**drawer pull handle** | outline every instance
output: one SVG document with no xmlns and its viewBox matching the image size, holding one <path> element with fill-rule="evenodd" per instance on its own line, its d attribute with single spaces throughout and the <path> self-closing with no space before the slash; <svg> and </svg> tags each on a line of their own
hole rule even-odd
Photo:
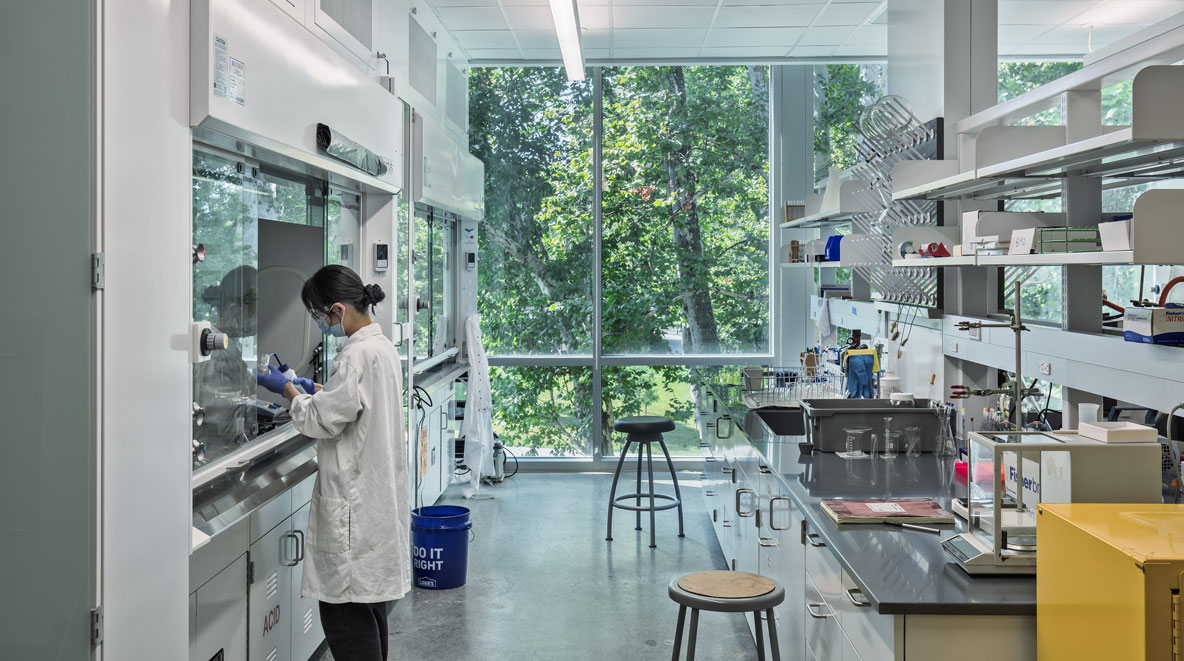
<svg viewBox="0 0 1184 661">
<path fill-rule="evenodd" d="M 717 495 L 715 491 L 709 490 L 705 492 L 707 496 L 711 496 L 712 497 Z"/>
<path fill-rule="evenodd" d="M 791 507 L 789 498 L 782 496 L 777 496 L 770 499 L 769 504 L 769 512 L 768 517 L 771 530 L 776 531 L 781 531 L 788 530 L 790 526 L 788 525 L 784 527 L 777 527 L 774 522 L 775 520 L 773 514 L 774 503 L 778 501 L 784 501 L 787 505 L 787 511 Z"/>
<path fill-rule="evenodd" d="M 863 594 L 860 588 L 851 588 L 845 591 L 849 600 L 854 606 L 862 608 L 871 607 L 871 601 L 857 599 L 854 593 L 858 593 L 862 596 Z"/>
<path fill-rule="evenodd" d="M 704 472 L 699 474 L 699 479 L 703 480 L 707 480 L 708 479 L 708 475 Z"/>
<path fill-rule="evenodd" d="M 750 517 L 754 515 L 755 509 L 749 510 L 746 514 L 742 506 L 742 496 L 746 493 L 756 496 L 756 492 L 754 490 L 746 488 L 740 488 L 735 491 L 735 509 L 738 516 L 744 518 Z"/>
<path fill-rule="evenodd" d="M 704 457 L 704 462 L 714 462 L 718 460 L 712 456 L 708 456 Z"/>
<path fill-rule="evenodd" d="M 733 526 L 733 525 L 732 521 L 728 520 L 726 520 L 722 522 L 722 526 L 726 528 L 729 528 Z"/>
<path fill-rule="evenodd" d="M 730 474 L 735 470 L 731 467 L 726 466 L 721 468 L 721 472 L 725 474 Z"/>
<path fill-rule="evenodd" d="M 823 603 L 807 603 L 806 606 L 807 613 L 813 618 L 818 619 L 823 619 L 833 617 L 833 612 L 829 612 L 830 609 Z M 827 607 L 828 612 L 824 614 L 816 612 L 815 608 L 819 607 Z"/>
<path fill-rule="evenodd" d="M 820 548 L 826 546 L 826 544 L 822 542 L 814 540 L 821 538 L 817 533 L 807 533 L 806 536 L 807 541 L 811 546 Z"/>
<path fill-rule="evenodd" d="M 762 464 L 759 464 L 759 472 L 765 474 L 772 474 L 773 472 L 770 467 Z"/>
<path fill-rule="evenodd" d="M 763 538 L 759 538 L 758 543 L 761 547 L 770 548 L 777 547 L 778 545 L 777 541 L 773 538 L 769 537 L 765 537 Z"/>
</svg>

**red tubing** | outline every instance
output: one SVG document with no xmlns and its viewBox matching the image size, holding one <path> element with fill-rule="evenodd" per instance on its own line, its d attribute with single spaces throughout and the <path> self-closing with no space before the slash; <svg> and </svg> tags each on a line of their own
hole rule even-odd
<svg viewBox="0 0 1184 661">
<path fill-rule="evenodd" d="M 1102 301 L 1103 305 L 1112 309 L 1120 313 L 1125 313 L 1125 308 L 1107 299 L 1103 298 Z"/>
<path fill-rule="evenodd" d="M 1184 276 L 1177 276 L 1168 282 L 1161 292 L 1158 304 L 1160 307 L 1164 307 L 1167 301 L 1167 297 L 1170 291 L 1175 285 L 1184 281 Z"/>
</svg>

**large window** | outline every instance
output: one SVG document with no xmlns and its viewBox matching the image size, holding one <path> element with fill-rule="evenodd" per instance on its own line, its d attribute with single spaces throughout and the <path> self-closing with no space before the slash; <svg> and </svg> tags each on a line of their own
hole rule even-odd
<svg viewBox="0 0 1184 661">
<path fill-rule="evenodd" d="M 622 67 L 604 71 L 604 93 L 603 294 L 602 299 L 604 352 L 610 354 L 666 354 L 767 353 L 769 349 L 769 214 L 768 67 Z"/>
<path fill-rule="evenodd" d="M 671 416 L 681 426 L 668 441 L 676 453 L 698 453 L 690 415 L 690 382 L 686 366 L 623 365 L 640 357 L 707 354 L 746 363 L 770 352 L 769 70 L 766 66 L 622 67 L 587 72 L 586 81 L 569 82 L 562 68 L 476 69 L 470 77 L 470 148 L 486 165 L 486 216 L 480 231 L 482 255 L 478 304 L 491 364 L 496 430 L 512 448 L 531 456 L 612 455 L 611 426 L 617 417 L 645 412 Z M 596 180 L 597 159 L 603 164 L 603 178 Z M 600 283 L 600 300 L 594 294 L 596 275 Z"/>
<path fill-rule="evenodd" d="M 470 149 L 485 165 L 485 219 L 480 228 L 481 267 L 478 301 L 485 341 L 490 354 L 541 355 L 590 353 L 592 348 L 592 227 L 593 223 L 592 82 L 569 82 L 564 70 L 551 68 L 475 68 L 470 77 Z"/>
</svg>

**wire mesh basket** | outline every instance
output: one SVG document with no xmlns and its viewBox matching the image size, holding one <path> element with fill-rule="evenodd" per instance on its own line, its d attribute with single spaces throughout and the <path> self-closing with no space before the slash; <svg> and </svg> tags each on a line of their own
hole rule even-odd
<svg viewBox="0 0 1184 661">
<path fill-rule="evenodd" d="M 831 372 L 821 367 L 815 368 L 745 368 L 744 373 L 744 389 L 742 398 L 745 404 L 751 409 L 774 407 L 798 408 L 802 399 L 823 399 L 844 397 L 842 375 Z"/>
</svg>

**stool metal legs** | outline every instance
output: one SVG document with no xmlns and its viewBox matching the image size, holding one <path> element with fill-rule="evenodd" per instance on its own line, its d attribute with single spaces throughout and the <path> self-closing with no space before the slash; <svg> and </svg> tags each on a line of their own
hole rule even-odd
<svg viewBox="0 0 1184 661">
<path fill-rule="evenodd" d="M 672 661 L 678 661 L 681 650 L 683 632 L 684 628 L 684 623 L 687 606 L 680 604 L 679 614 L 677 623 L 672 655 Z"/>
<path fill-rule="evenodd" d="M 631 509 L 635 510 L 635 530 L 641 531 L 641 513 L 647 509 L 650 513 L 650 548 L 656 548 L 656 510 L 678 508 L 679 537 L 685 537 L 683 512 L 680 487 L 672 460 L 664 441 L 659 437 L 652 440 L 632 440 L 627 438 L 616 467 L 610 491 L 609 509 L 606 530 L 606 541 L 612 541 L 612 520 L 614 508 Z M 636 493 L 623 495 L 619 498 L 626 503 L 628 498 L 634 498 L 636 505 L 618 504 L 616 492 L 622 470 L 630 449 L 635 442 L 637 446 L 636 481 Z M 660 445 L 674 485 L 675 497 L 666 494 L 656 494 L 654 490 L 653 459 L 652 445 L 655 441 Z M 648 494 L 641 492 L 643 466 L 648 478 Z M 675 502 L 659 507 L 655 504 L 658 498 Z M 647 494 L 649 499 L 648 508 L 641 503 Z"/>
<path fill-rule="evenodd" d="M 650 548 L 656 548 L 655 527 L 655 504 L 652 461 L 652 444 L 646 443 L 647 458 L 648 482 L 650 498 L 649 497 L 651 539 Z M 681 503 L 678 508 L 681 510 Z"/>
<path fill-rule="evenodd" d="M 635 493 L 638 494 L 636 501 L 637 510 L 635 511 L 636 517 L 635 530 L 639 531 L 642 530 L 641 523 L 641 493 L 642 479 L 643 453 L 650 443 L 638 443 L 637 450 L 638 450 L 636 474 L 636 489 Z"/>
<path fill-rule="evenodd" d="M 673 482 L 676 498 L 679 502 L 678 510 L 679 530 L 679 537 L 685 537 L 684 533 L 683 518 L 683 511 L 681 503 L 681 495 L 677 478 L 677 475 L 672 462 L 671 457 L 663 440 L 659 439 L 659 444 L 666 459 Z"/>
<path fill-rule="evenodd" d="M 761 613 L 758 611 L 753 613 L 754 621 L 754 628 L 758 654 L 758 661 L 766 661 L 764 639 L 761 622 Z"/>
<path fill-rule="evenodd" d="M 627 440 L 621 453 L 621 457 L 616 468 L 610 493 L 606 541 L 612 541 L 612 522 L 615 500 L 614 500 L 616 488 L 624 461 L 624 459 L 627 455 L 631 441 Z"/>
<path fill-rule="evenodd" d="M 773 661 L 780 661 L 779 648 L 776 630 L 774 610 L 770 608 L 765 611 L 764 615 L 768 623 L 769 642 Z M 686 611 L 688 607 L 680 604 L 672 654 L 672 661 L 678 661 L 681 651 Z M 691 614 L 687 656 L 687 661 L 694 661 L 696 644 L 699 609 L 691 608 Z M 762 621 L 762 613 L 758 611 L 753 611 L 758 657 L 758 661 L 765 661 L 766 657 Z"/>
<path fill-rule="evenodd" d="M 774 609 L 770 608 L 766 610 L 770 641 L 770 646 L 772 653 L 773 661 L 780 661 L 778 637 L 776 630 Z M 757 615 L 759 620 L 759 612 Z"/>
</svg>

